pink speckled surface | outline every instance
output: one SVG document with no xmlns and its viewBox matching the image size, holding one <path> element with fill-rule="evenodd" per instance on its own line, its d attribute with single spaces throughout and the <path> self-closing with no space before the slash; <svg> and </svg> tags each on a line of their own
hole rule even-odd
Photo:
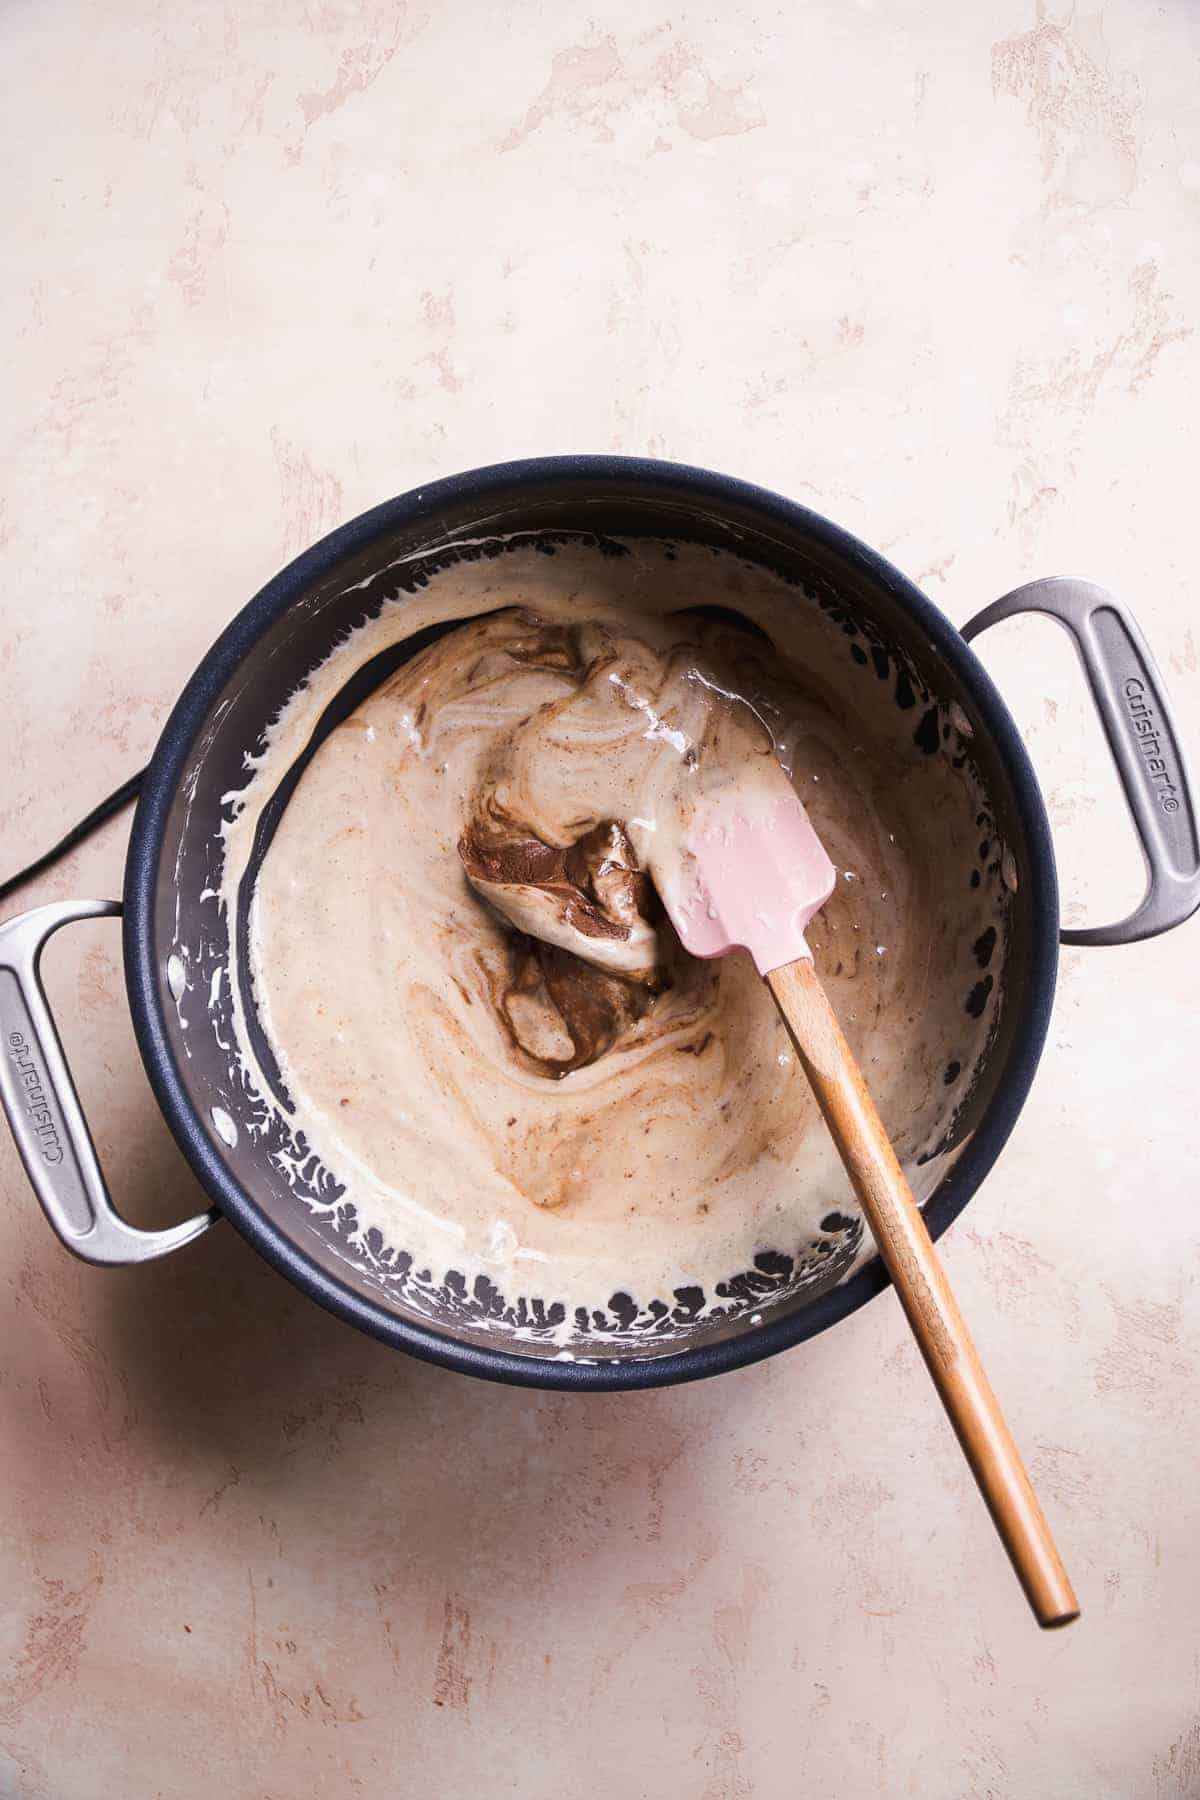
<svg viewBox="0 0 1200 1800">
<path fill-rule="evenodd" d="M 15 865 L 144 760 L 178 688 L 221 625 L 283 560 L 338 520 L 432 475 L 514 454 L 585 448 L 663 454 L 731 470 L 798 495 L 882 547 L 958 619 L 1035 573 L 1088 572 L 1136 605 L 1188 719 L 1200 705 L 1194 529 L 1200 287 L 1200 15 L 1185 1 L 1066 5 L 678 5 L 459 6 L 11 0 L 0 13 L 4 197 L 0 869 Z M 1193 1153 L 1200 971 L 1195 928 L 1124 952 L 1067 952 L 1047 1057 L 1013 1143 L 944 1246 L 954 1280 L 1040 1485 L 1086 1610 L 1070 1633 L 1037 1637 L 891 1302 L 773 1363 L 690 1390 L 581 1400 L 488 1388 L 395 1357 L 317 1312 L 224 1228 L 163 1266 L 111 1274 L 74 1264 L 52 1239 L 0 1135 L 0 1795 L 28 1800 L 481 1794 L 960 1800 L 1169 1800 L 1199 1795 L 1199 1241 Z M 1118 911 L 1138 873 L 1069 650 L 1048 625 L 1004 626 L 982 652 L 1012 701 L 1047 785 L 1072 920 Z M 123 1004 L 116 928 L 76 929 L 47 955 L 51 987 L 115 1194 L 136 1219 L 183 1217 L 199 1200 L 140 1073 Z M 118 891 L 124 838 L 118 826 L 29 891 L 28 899 Z"/>
</svg>

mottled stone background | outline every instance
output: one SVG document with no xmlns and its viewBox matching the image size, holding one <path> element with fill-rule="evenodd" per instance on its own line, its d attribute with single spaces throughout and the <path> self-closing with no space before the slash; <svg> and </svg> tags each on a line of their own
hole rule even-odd
<svg viewBox="0 0 1200 1800">
<path fill-rule="evenodd" d="M 282 4 L 275 0 L 7 0 L 0 13 L 4 214 L 0 869 L 15 865 L 146 759 L 177 690 L 222 624 L 285 559 L 342 518 L 430 476 L 510 455 L 582 448 L 660 454 L 731 470 L 804 498 L 884 549 L 957 619 L 1035 573 L 1088 572 L 1136 605 L 1188 717 L 1198 710 L 1196 420 L 1200 413 L 1200 11 L 1186 0 L 1108 4 L 698 4 Z M 1200 1229 L 1194 1171 L 1198 927 L 1128 951 L 1068 951 L 1047 1056 L 1012 1146 L 945 1244 L 947 1258 L 1075 1574 L 1086 1617 L 1067 1635 L 1035 1634 L 890 1298 L 774 1363 L 691 1390 L 581 1400 L 492 1389 L 393 1356 L 316 1311 L 224 1228 L 167 1264 L 131 1273 L 83 1269 L 52 1242 L 6 1140 L 0 1144 L 0 1794 L 30 1800 L 620 1793 L 723 1800 L 916 1795 L 928 1800 L 1167 1800 L 1200 1794 L 1197 1511 Z M 1115 912 L 1138 891 L 1138 861 L 1067 644 L 1048 623 L 1017 622 L 985 643 L 1046 781 L 1072 920 Z M 181 1217 L 199 1198 L 157 1114 L 131 1043 L 115 927 L 101 923 L 54 945 L 48 974 L 115 1194 L 137 1219 Z M 30 890 L 29 899 L 119 891 L 123 825 Z"/>
</svg>

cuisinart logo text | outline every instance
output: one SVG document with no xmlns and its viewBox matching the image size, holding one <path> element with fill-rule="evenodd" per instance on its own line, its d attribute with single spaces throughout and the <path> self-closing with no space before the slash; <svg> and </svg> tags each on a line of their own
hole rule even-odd
<svg viewBox="0 0 1200 1800">
<path fill-rule="evenodd" d="M 1124 684 L 1123 690 L 1134 731 L 1137 736 L 1156 797 L 1164 814 L 1176 814 L 1180 807 L 1176 785 L 1170 778 L 1168 766 L 1161 754 L 1161 740 L 1155 725 L 1154 713 L 1145 698 L 1146 686 L 1140 679 L 1130 677 Z"/>
<path fill-rule="evenodd" d="M 30 1045 L 19 1031 L 11 1031 L 8 1036 L 8 1046 L 18 1074 L 18 1079 L 25 1089 L 24 1098 L 25 1107 L 31 1117 L 44 1160 L 50 1164 L 62 1163 L 63 1150 L 38 1069 L 30 1053 Z"/>
</svg>

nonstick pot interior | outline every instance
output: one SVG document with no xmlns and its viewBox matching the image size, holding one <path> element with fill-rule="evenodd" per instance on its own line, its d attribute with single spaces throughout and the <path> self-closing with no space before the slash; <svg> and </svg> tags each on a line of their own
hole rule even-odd
<svg viewBox="0 0 1200 1800">
<path fill-rule="evenodd" d="M 507 1380 L 561 1386 L 635 1386 L 687 1379 L 752 1361 L 829 1326 L 878 1291 L 885 1279 L 874 1262 L 841 1279 L 858 1246 L 852 1229 L 806 1260 L 766 1250 L 753 1269 L 734 1271 L 718 1296 L 672 1295 L 646 1308 L 618 1294 L 599 1315 L 570 1320 L 550 1295 L 511 1297 L 465 1272 L 438 1283 L 398 1246 L 360 1237 L 352 1208 L 337 1204 L 336 1173 L 317 1167 L 302 1138 L 268 1123 L 231 1054 L 228 931 L 246 929 L 247 886 L 235 919 L 219 908 L 222 818 L 247 780 L 247 760 L 285 700 L 350 630 L 454 554 L 499 555 L 514 533 L 532 534 L 552 550 L 556 534 L 584 532 L 600 540 L 647 536 L 699 541 L 761 562 L 796 584 L 797 605 L 818 606 L 872 661 L 904 673 L 904 687 L 924 697 L 912 718 L 933 753 L 955 705 L 972 720 L 971 756 L 985 794 L 991 837 L 1009 849 L 1016 886 L 1008 906 L 1004 994 L 975 1084 L 952 1120 L 945 1149 L 957 1151 L 925 1207 L 935 1237 L 970 1197 L 998 1153 L 1024 1100 L 1044 1038 L 1053 988 L 1057 937 L 1056 887 L 1045 812 L 1017 732 L 981 666 L 940 613 L 893 568 L 817 515 L 741 483 L 672 465 L 626 459 L 564 458 L 509 465 L 454 478 L 380 507 L 326 538 L 269 584 L 219 639 L 177 705 L 150 766 L 131 839 L 125 894 L 126 963 L 135 1028 L 152 1083 L 172 1129 L 210 1194 L 257 1248 L 313 1297 L 384 1340 L 452 1366 Z M 373 685 L 430 636 L 423 633 L 367 671 L 324 717 L 309 752 Z M 262 854 L 287 797 L 286 786 L 260 829 Z M 891 704 L 892 685 L 880 684 L 881 704 Z"/>
</svg>

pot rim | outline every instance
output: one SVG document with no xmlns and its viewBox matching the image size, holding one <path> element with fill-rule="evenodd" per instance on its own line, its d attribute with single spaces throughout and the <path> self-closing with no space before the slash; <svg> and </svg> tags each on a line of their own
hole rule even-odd
<svg viewBox="0 0 1200 1800">
<path fill-rule="evenodd" d="M 476 497 L 482 504 L 524 480 L 640 484 L 647 492 L 688 489 L 699 502 L 736 502 L 754 509 L 764 521 L 805 530 L 899 600 L 967 688 L 1006 765 L 1029 844 L 1021 883 L 1032 909 L 1033 929 L 1028 983 L 1000 1087 L 955 1166 L 922 1209 L 935 1241 L 959 1214 L 996 1161 L 1028 1096 L 1047 1033 L 1055 988 L 1058 945 L 1058 890 L 1050 827 L 1040 789 L 1019 731 L 986 669 L 944 614 L 888 560 L 821 515 L 768 489 L 694 466 L 639 457 L 570 454 L 516 460 L 457 473 L 382 503 L 331 532 L 285 567 L 239 612 L 199 663 L 166 722 L 144 778 L 128 846 L 125 875 L 123 942 L 127 989 L 136 1039 L 156 1099 L 194 1174 L 238 1230 L 269 1263 L 325 1308 L 381 1341 L 444 1367 L 520 1386 L 601 1391 L 675 1384 L 747 1366 L 807 1339 L 852 1314 L 891 1283 L 878 1257 L 838 1287 L 759 1327 L 675 1353 L 568 1362 L 460 1342 L 428 1324 L 395 1315 L 351 1289 L 310 1259 L 264 1214 L 217 1151 L 186 1091 L 166 1028 L 166 980 L 155 965 L 153 924 L 161 847 L 171 806 L 199 731 L 215 699 L 263 632 L 322 576 L 384 532 L 435 520 L 445 503 Z"/>
</svg>

